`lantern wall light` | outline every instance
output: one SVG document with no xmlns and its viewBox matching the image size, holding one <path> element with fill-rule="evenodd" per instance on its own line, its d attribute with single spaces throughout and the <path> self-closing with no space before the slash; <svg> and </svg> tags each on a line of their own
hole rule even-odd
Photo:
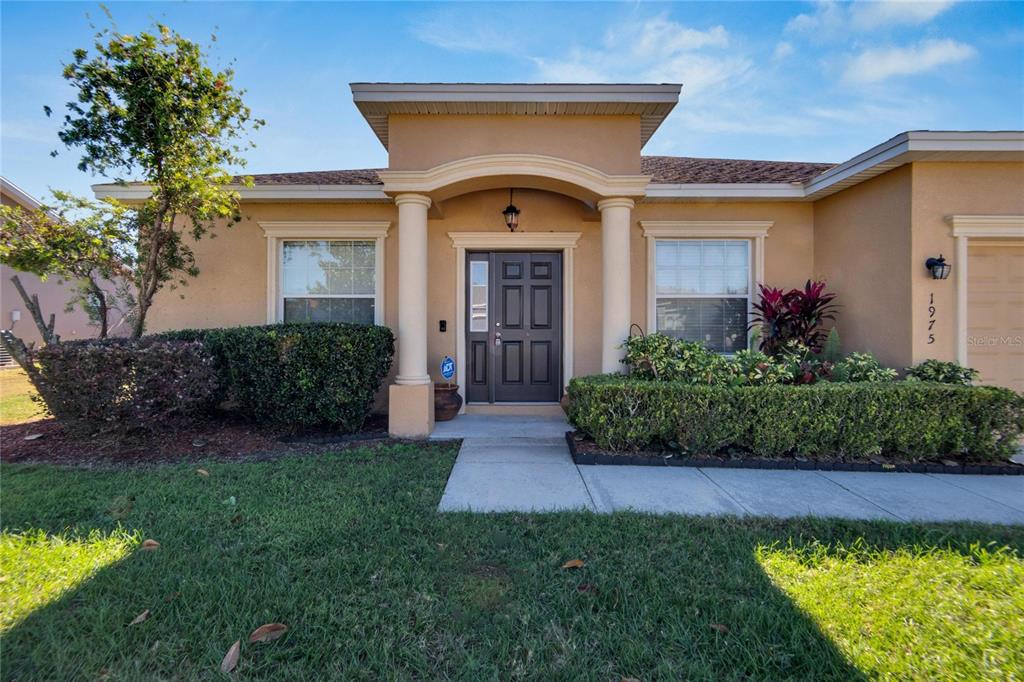
<svg viewBox="0 0 1024 682">
<path fill-rule="evenodd" d="M 513 189 L 510 187 L 509 204 L 502 212 L 507 227 L 511 232 L 515 232 L 518 226 L 520 211 L 513 203 Z"/>
<path fill-rule="evenodd" d="M 930 272 L 933 279 L 940 280 L 948 279 L 951 269 L 951 265 L 947 263 L 941 253 L 937 258 L 931 257 L 926 260 L 925 266 Z"/>
</svg>

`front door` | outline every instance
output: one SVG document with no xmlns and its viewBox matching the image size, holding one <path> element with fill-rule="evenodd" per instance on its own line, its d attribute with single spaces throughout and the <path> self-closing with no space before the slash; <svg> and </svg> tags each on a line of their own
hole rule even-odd
<svg viewBox="0 0 1024 682">
<path fill-rule="evenodd" d="M 543 252 L 472 252 L 467 254 L 466 292 L 468 369 L 466 390 L 468 402 L 555 402 L 561 398 L 562 354 L 562 254 Z"/>
</svg>

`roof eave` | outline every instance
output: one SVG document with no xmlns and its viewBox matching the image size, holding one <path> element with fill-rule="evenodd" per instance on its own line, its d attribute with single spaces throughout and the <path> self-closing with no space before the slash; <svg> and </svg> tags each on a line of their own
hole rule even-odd
<svg viewBox="0 0 1024 682">
<path fill-rule="evenodd" d="M 485 83 L 349 83 L 354 103 L 384 147 L 389 147 L 388 117 L 392 114 L 482 114 L 511 113 L 517 115 L 583 115 L 598 112 L 604 107 L 611 114 L 622 107 L 641 118 L 641 147 L 646 143 L 677 104 L 682 85 L 676 84 L 507 84 Z"/>
</svg>

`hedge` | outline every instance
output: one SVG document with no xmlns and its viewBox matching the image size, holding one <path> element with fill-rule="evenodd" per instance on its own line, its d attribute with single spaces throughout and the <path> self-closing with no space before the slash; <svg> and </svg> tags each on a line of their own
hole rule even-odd
<svg viewBox="0 0 1024 682">
<path fill-rule="evenodd" d="M 193 341 L 146 339 L 131 341 L 124 339 L 70 341 L 44 347 L 32 353 L 40 395 L 44 396 L 47 409 L 73 432 L 127 435 L 142 431 L 154 431 L 171 421 L 200 416 L 214 404 L 219 388 L 213 359 L 200 343 Z"/>
<path fill-rule="evenodd" d="M 580 431 L 592 437 L 601 448 L 617 452 L 664 446 L 691 453 L 710 454 L 729 448 L 740 448 L 759 456 L 867 456 L 883 454 L 913 459 L 938 457 L 975 461 L 1003 459 L 1013 454 L 1024 428 L 1024 396 L 1004 388 L 958 386 L 919 382 L 752 386 L 738 387 L 696 386 L 682 383 L 635 380 L 616 374 L 573 379 L 568 389 L 570 422 Z"/>
<path fill-rule="evenodd" d="M 234 410 L 251 419 L 291 429 L 315 426 L 329 426 L 345 432 L 357 432 L 365 421 L 376 393 L 390 369 L 394 350 L 394 336 L 389 328 L 370 325 L 310 323 L 177 331 L 161 334 L 161 338 L 200 341 L 214 359 L 214 365 L 224 385 L 224 396 Z"/>
</svg>

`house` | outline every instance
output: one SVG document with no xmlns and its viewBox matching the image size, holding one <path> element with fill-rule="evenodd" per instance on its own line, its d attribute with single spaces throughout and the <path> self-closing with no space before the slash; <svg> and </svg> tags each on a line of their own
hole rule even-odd
<svg viewBox="0 0 1024 682">
<path fill-rule="evenodd" d="M 1024 132 L 904 132 L 840 164 L 643 156 L 643 147 L 677 104 L 680 85 L 356 83 L 351 86 L 355 104 L 388 153 L 388 168 L 256 175 L 253 188 L 240 188 L 245 220 L 195 248 L 201 275 L 182 292 L 162 293 L 151 315 L 152 330 L 303 320 L 336 320 L 387 324 L 398 333 L 397 372 L 388 393 L 391 432 L 417 437 L 432 431 L 435 370 L 446 355 L 456 359 L 455 379 L 471 410 L 555 403 L 571 376 L 620 371 L 621 344 L 633 325 L 707 343 L 723 353 L 747 347 L 747 314 L 758 283 L 781 287 L 801 286 L 809 278 L 824 278 L 842 306 L 838 323 L 845 350 L 872 351 L 884 364 L 901 368 L 931 357 L 958 361 L 981 369 L 983 381 L 1024 388 Z M 146 186 L 97 185 L 96 195 L 130 199 L 147 196 Z M 949 279 L 936 279 L 925 263 L 943 256 L 952 269 Z"/>
<path fill-rule="evenodd" d="M 42 280 L 34 274 L 16 271 L 0 263 L 0 323 L 3 329 L 10 330 L 27 344 L 41 345 L 41 337 L 20 295 L 11 281 L 12 276 L 16 275 L 28 294 L 38 296 L 44 316 L 55 315 L 55 331 L 64 340 L 97 337 L 97 328 L 91 324 L 87 314 L 78 306 L 69 311 L 65 309 L 74 295 L 72 290 L 73 284 L 54 277 Z M 40 202 L 6 178 L 0 177 L 0 203 L 9 206 L 19 206 L 30 211 L 40 208 Z M 0 345 L 0 366 L 9 365 L 13 362 L 4 348 Z"/>
</svg>

